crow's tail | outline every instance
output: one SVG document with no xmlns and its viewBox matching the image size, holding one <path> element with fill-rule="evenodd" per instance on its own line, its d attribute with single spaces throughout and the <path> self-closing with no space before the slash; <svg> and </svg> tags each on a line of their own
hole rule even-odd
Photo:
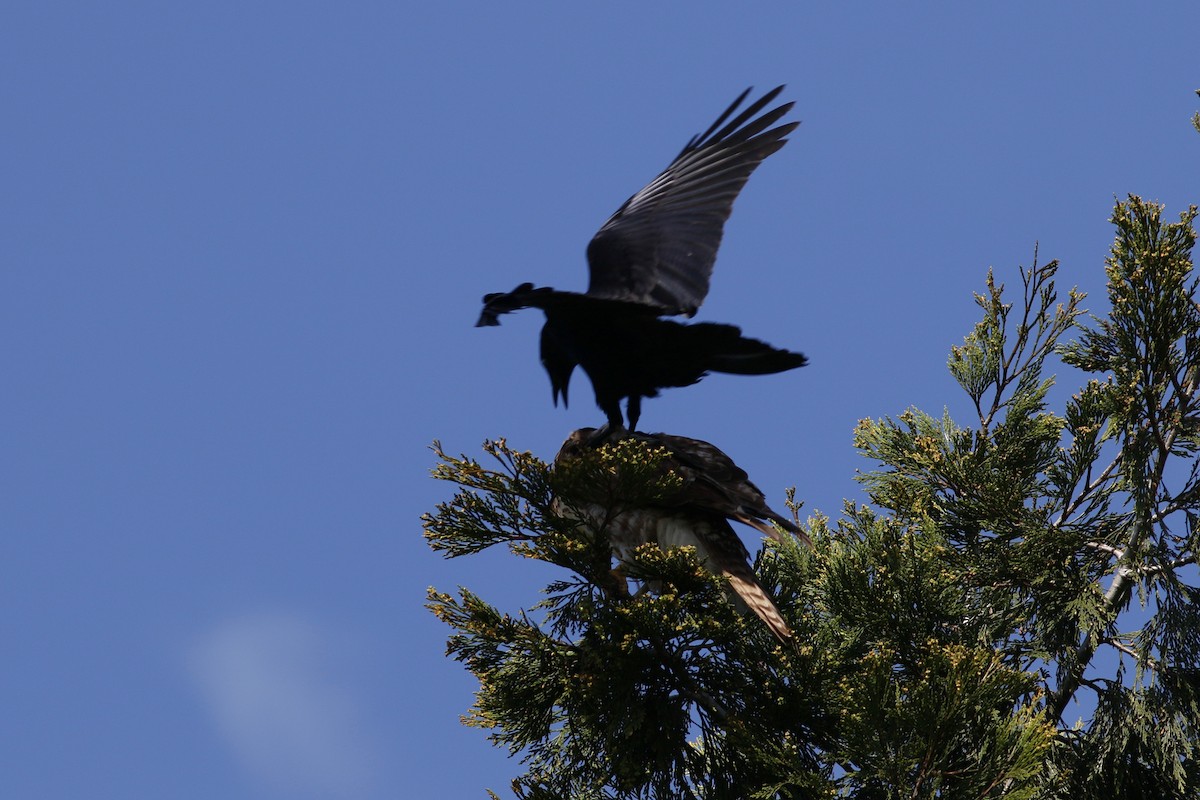
<svg viewBox="0 0 1200 800">
<path fill-rule="evenodd" d="M 804 366 L 808 360 L 803 354 L 774 347 L 762 341 L 742 336 L 740 330 L 734 326 L 701 323 L 690 327 L 699 337 L 705 339 L 704 348 L 708 353 L 707 369 L 717 372 L 747 375 L 772 374 Z"/>
</svg>

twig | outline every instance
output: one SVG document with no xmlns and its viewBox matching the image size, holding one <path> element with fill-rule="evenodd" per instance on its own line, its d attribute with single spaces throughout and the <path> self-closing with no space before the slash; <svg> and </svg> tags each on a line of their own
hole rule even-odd
<svg viewBox="0 0 1200 800">
<path fill-rule="evenodd" d="M 1132 648 L 1119 641 L 1111 639 L 1105 639 L 1103 643 L 1110 645 L 1119 651 L 1128 655 L 1135 659 L 1138 663 L 1148 667 L 1156 672 L 1160 672 L 1160 666 L 1156 659 L 1146 655 L 1144 662 L 1140 655 Z"/>
<path fill-rule="evenodd" d="M 1089 541 L 1084 543 L 1085 546 L 1108 553 L 1119 559 L 1124 557 L 1125 550 L 1102 542 Z"/>
</svg>

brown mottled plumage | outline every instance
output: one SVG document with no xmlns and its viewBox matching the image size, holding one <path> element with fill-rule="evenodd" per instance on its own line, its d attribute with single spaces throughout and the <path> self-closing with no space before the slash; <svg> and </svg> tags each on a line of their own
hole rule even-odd
<svg viewBox="0 0 1200 800">
<path fill-rule="evenodd" d="M 724 452 L 704 441 L 662 433 L 651 434 L 619 430 L 603 432 L 597 441 L 595 429 L 585 428 L 573 432 L 564 443 L 554 461 L 556 468 L 580 457 L 588 450 L 631 438 L 670 452 L 659 468 L 674 475 L 680 482 L 678 487 L 644 505 L 622 509 L 611 516 L 612 509 L 596 503 L 596 497 L 572 498 L 571 507 L 586 516 L 588 523 L 598 526 L 607 516 L 609 537 L 617 560 L 623 564 L 637 546 L 656 542 L 661 547 L 694 546 L 699 561 L 714 574 L 725 575 L 738 599 L 761 619 L 780 641 L 789 641 L 793 634 L 774 603 L 759 582 L 750 565 L 748 551 L 728 521 L 740 521 L 777 540 L 782 538 L 771 522 L 807 541 L 800 528 L 768 507 L 762 493 Z M 607 487 L 597 492 L 598 496 L 608 493 Z"/>
</svg>

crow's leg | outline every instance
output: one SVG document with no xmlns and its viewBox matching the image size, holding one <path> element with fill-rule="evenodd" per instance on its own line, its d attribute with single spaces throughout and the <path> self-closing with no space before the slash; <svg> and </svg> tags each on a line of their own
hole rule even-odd
<svg viewBox="0 0 1200 800">
<path fill-rule="evenodd" d="M 629 397 L 627 404 L 627 415 L 629 423 L 629 430 L 634 431 L 640 417 L 641 409 L 641 396 L 634 394 Z"/>
<path fill-rule="evenodd" d="M 612 434 L 625 431 L 624 425 L 619 421 L 614 425 L 610 420 L 593 431 L 586 439 L 585 446 L 591 448 L 597 447 L 605 443 Z"/>
</svg>

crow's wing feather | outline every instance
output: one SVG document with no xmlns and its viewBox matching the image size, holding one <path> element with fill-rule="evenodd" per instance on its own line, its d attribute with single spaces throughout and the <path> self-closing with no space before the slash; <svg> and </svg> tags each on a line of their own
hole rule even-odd
<svg viewBox="0 0 1200 800">
<path fill-rule="evenodd" d="M 692 138 L 668 168 L 632 197 L 601 227 L 588 246 L 589 295 L 641 303 L 661 309 L 663 313 L 693 315 L 707 295 L 713 265 L 733 203 L 758 164 L 785 144 L 787 136 L 799 123 L 790 123 L 770 128 L 793 107 L 790 102 L 756 117 L 782 90 L 782 86 L 772 90 L 725 124 L 750 91 L 746 90 L 703 134 Z"/>
</svg>

